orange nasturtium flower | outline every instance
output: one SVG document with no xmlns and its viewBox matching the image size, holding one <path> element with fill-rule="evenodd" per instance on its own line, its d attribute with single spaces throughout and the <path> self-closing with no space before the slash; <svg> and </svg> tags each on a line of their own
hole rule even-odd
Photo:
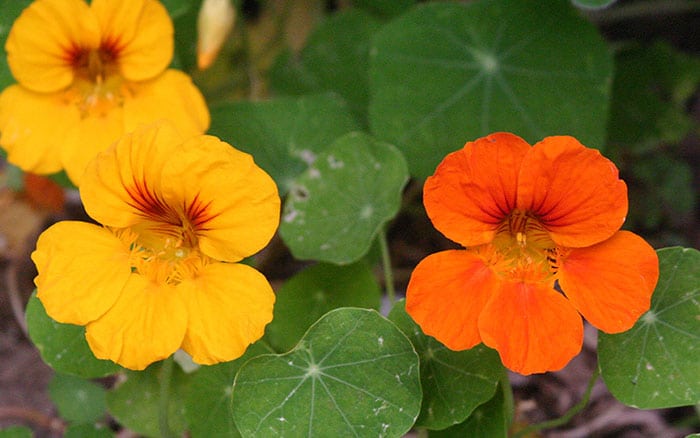
<svg viewBox="0 0 700 438">
<path fill-rule="evenodd" d="M 36 0 L 22 12 L 11 28 L 6 43 L 7 59 L 11 72 L 18 83 L 7 87 L 0 96 L 0 145 L 8 152 L 8 161 L 27 171 L 43 174 L 54 173 L 64 169 L 75 184 L 79 185 L 86 165 L 92 158 L 126 133 L 141 125 L 164 119 L 171 119 L 186 137 L 205 133 L 209 123 L 209 113 L 202 96 L 187 74 L 167 68 L 171 61 L 174 47 L 173 24 L 165 8 L 156 0 L 93 0 L 89 6 L 82 0 Z"/>
<path fill-rule="evenodd" d="M 523 375 L 562 369 L 581 349 L 583 337 L 582 315 L 594 326 L 607 333 L 618 333 L 629 329 L 650 306 L 650 299 L 659 275 L 657 254 L 642 238 L 628 231 L 619 231 L 628 210 L 627 189 L 614 164 L 596 151 L 567 136 L 549 137 L 532 146 L 514 134 L 496 133 L 467 144 L 445 158 L 424 185 L 424 204 L 429 217 L 438 231 L 466 248 L 438 252 L 422 260 L 415 269 L 408 285 L 406 309 L 427 335 L 434 337 L 453 350 L 468 349 L 482 342 L 498 351 L 504 366 Z"/>
<path fill-rule="evenodd" d="M 262 249 L 270 240 L 278 226 L 280 201 L 275 183 L 248 155 L 211 136 L 201 135 L 185 139 L 169 124 L 148 125 L 126 135 L 89 163 L 79 190 L 87 213 L 103 226 L 67 220 L 53 225 L 40 236 L 32 258 L 39 271 L 35 281 L 40 299 L 50 317 L 60 322 L 86 326 L 86 339 L 96 357 L 111 360 L 130 369 L 143 369 L 151 363 L 167 357 L 180 348 L 188 352 L 196 363 L 211 364 L 234 359 L 242 355 L 249 344 L 259 339 L 272 318 L 274 294 L 266 278 L 254 268 L 238 262 Z"/>
</svg>

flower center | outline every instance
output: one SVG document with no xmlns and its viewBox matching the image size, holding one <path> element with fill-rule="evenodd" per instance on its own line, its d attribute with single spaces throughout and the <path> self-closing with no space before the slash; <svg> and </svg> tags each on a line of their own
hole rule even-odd
<svg viewBox="0 0 700 438">
<path fill-rule="evenodd" d="M 75 76 L 73 84 L 66 92 L 66 98 L 69 102 L 77 107 L 83 119 L 90 117 L 105 117 L 113 108 L 123 106 L 124 98 L 129 93 L 126 82 L 120 75 L 116 61 L 116 56 L 114 51 L 101 48 L 99 49 L 85 49 L 77 52 L 73 57 L 73 65 Z"/>
<path fill-rule="evenodd" d="M 492 245 L 494 252 L 490 257 L 490 263 L 500 275 L 513 279 L 543 280 L 550 277 L 556 270 L 556 260 L 557 248 L 546 230 L 536 217 L 527 212 L 515 210 L 502 222 L 498 229 Z"/>
<path fill-rule="evenodd" d="M 186 279 L 193 278 L 211 259 L 200 252 L 196 245 L 196 238 L 188 236 L 184 228 L 181 237 L 174 237 L 138 226 L 132 228 L 122 229 L 116 232 L 122 241 L 129 245 L 130 253 L 130 263 L 132 271 L 145 276 L 155 283 L 161 284 L 176 285 Z M 194 238 L 194 245 L 191 243 Z"/>
</svg>

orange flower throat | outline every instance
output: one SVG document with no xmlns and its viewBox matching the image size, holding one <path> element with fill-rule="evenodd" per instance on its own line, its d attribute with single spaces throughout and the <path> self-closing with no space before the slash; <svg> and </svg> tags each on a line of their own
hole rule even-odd
<svg viewBox="0 0 700 438">
<path fill-rule="evenodd" d="M 549 279 L 556 273 L 558 248 L 540 221 L 528 212 L 515 210 L 503 220 L 498 228 L 493 243 L 484 245 L 488 248 L 488 256 L 484 259 L 500 277 L 510 280 L 544 281 Z"/>
</svg>

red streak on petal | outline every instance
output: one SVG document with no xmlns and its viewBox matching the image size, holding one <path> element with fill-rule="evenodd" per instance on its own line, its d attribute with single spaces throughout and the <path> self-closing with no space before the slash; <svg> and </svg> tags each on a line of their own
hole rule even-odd
<svg viewBox="0 0 700 438">
<path fill-rule="evenodd" d="M 207 231 L 211 229 L 206 226 L 208 222 L 218 216 L 218 214 L 214 214 L 210 211 L 211 201 L 204 203 L 206 202 L 201 201 L 197 194 L 189 204 L 183 205 L 183 210 L 191 225 L 195 232 L 200 231 Z"/>
</svg>

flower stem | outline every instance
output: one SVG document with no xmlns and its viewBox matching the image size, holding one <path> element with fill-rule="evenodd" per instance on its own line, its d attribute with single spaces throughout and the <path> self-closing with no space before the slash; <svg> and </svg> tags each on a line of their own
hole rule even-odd
<svg viewBox="0 0 700 438">
<path fill-rule="evenodd" d="M 170 388 L 174 362 L 173 355 L 161 362 L 162 363 L 160 373 L 160 393 L 158 409 L 160 435 L 164 438 L 172 438 L 174 435 L 169 426 L 169 417 L 168 413 L 170 394 Z"/>
<path fill-rule="evenodd" d="M 514 416 L 514 403 L 512 387 L 511 387 L 507 369 L 503 366 L 501 377 L 499 383 L 503 392 L 504 400 L 504 408 L 506 412 L 506 423 L 508 424 L 512 423 Z"/>
<path fill-rule="evenodd" d="M 378 237 L 382 260 L 382 265 L 384 273 L 384 279 L 386 292 L 389 300 L 392 305 L 396 300 L 396 296 L 392 266 L 391 259 L 388 247 L 387 237 L 385 228 L 381 228 Z"/>
<path fill-rule="evenodd" d="M 585 392 L 581 400 L 575 405 L 570 408 L 565 414 L 558 418 L 531 425 L 519 431 L 513 435 L 513 438 L 517 438 L 522 437 L 534 432 L 557 427 L 564 425 L 568 422 L 585 407 L 590 399 L 591 393 L 595 383 L 598 379 L 600 372 L 599 367 L 596 367 L 589 381 Z"/>
</svg>

